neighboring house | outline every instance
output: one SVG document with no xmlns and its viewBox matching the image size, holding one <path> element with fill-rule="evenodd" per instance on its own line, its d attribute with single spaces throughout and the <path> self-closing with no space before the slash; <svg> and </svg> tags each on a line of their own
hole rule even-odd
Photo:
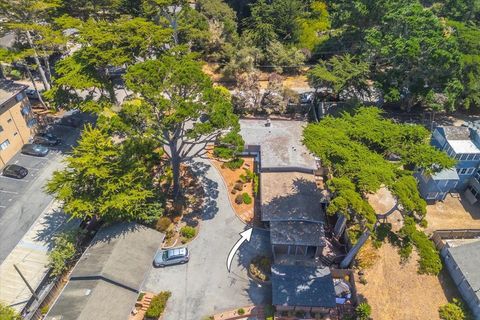
<svg viewBox="0 0 480 320">
<path fill-rule="evenodd" d="M 120 223 L 100 230 L 95 237 L 90 246 L 81 257 L 70 276 L 67 284 L 44 318 L 50 320 L 89 320 L 93 319 L 100 320 L 122 320 L 127 319 L 134 306 L 145 277 L 147 273 L 152 267 L 152 261 L 164 238 L 163 234 L 135 223 Z"/>
<path fill-rule="evenodd" d="M 463 239 L 461 240 L 447 240 L 444 247 L 442 248 L 441 253 L 444 258 L 445 264 L 454 282 L 463 298 L 471 310 L 475 319 L 480 319 L 480 239 Z"/>
<path fill-rule="evenodd" d="M 480 162 L 480 138 L 478 129 L 473 123 L 466 126 L 443 126 L 435 128 L 432 135 L 431 144 L 457 160 L 457 164 L 455 168 L 443 170 L 435 174 L 416 173 L 416 177 L 419 183 L 419 189 L 422 196 L 428 201 L 444 200 L 447 194 L 454 191 L 462 192 L 468 189 L 476 190 L 472 187 Z M 476 194 L 480 193 L 480 185 L 477 180 Z"/>
<path fill-rule="evenodd" d="M 11 81 L 0 80 L 0 168 L 6 165 L 9 160 L 20 150 L 25 143 L 28 143 L 31 136 L 34 132 L 34 128 L 37 122 L 34 116 L 28 99 L 24 91 L 28 88 L 26 85 L 18 84 Z"/>
</svg>

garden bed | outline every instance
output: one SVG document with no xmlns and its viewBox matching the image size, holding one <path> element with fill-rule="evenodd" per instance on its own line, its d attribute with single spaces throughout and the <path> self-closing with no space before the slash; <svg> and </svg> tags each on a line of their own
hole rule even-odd
<svg viewBox="0 0 480 320">
<path fill-rule="evenodd" d="M 190 242 L 198 235 L 199 229 L 199 223 L 201 218 L 200 214 L 204 203 L 204 191 L 203 187 L 191 170 L 186 166 L 182 166 L 181 171 L 181 181 L 184 193 L 181 198 L 174 203 L 172 200 L 167 202 L 164 215 L 157 220 L 156 227 L 157 230 L 166 234 L 163 246 L 165 248 L 176 246 Z"/>
<path fill-rule="evenodd" d="M 229 193 L 229 200 L 237 216 L 243 221 L 248 224 L 257 224 L 261 221 L 255 214 L 255 184 L 258 184 L 258 177 L 255 173 L 255 165 L 253 157 L 239 157 L 243 162 L 239 168 L 235 169 L 228 168 L 226 162 L 215 158 L 209 153 L 211 162 L 220 173 L 225 183 Z"/>
<path fill-rule="evenodd" d="M 269 284 L 271 275 L 271 259 L 265 256 L 255 256 L 251 261 L 249 265 L 248 272 L 249 276 L 256 281 L 265 284 Z"/>
</svg>

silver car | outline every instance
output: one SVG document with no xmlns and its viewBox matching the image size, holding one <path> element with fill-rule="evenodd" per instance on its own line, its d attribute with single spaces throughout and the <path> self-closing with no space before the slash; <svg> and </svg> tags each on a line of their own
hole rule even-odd
<svg viewBox="0 0 480 320">
<path fill-rule="evenodd" d="M 181 264 L 189 262 L 189 250 L 185 247 L 180 247 L 178 248 L 174 248 L 163 250 L 159 250 L 155 256 L 153 263 L 155 267 L 163 267 L 167 265 Z"/>
</svg>

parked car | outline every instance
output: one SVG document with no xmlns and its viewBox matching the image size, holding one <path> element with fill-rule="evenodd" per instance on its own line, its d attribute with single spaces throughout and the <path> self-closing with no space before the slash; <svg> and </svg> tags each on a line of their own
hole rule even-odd
<svg viewBox="0 0 480 320">
<path fill-rule="evenodd" d="M 59 124 L 66 126 L 77 128 L 81 126 L 82 124 L 82 120 L 78 118 L 74 118 L 70 116 L 68 117 L 61 118 L 61 121 L 60 119 Z"/>
<path fill-rule="evenodd" d="M 167 265 L 181 264 L 189 262 L 189 250 L 185 247 L 181 247 L 162 250 L 164 249 L 158 251 L 155 257 L 153 262 L 155 267 L 163 267 Z"/>
<path fill-rule="evenodd" d="M 28 89 L 24 91 L 26 92 L 25 93 L 28 98 L 34 100 L 39 100 L 39 94 L 36 90 L 32 89 Z"/>
<path fill-rule="evenodd" d="M 60 139 L 56 136 L 50 133 L 39 133 L 34 137 L 33 141 L 34 143 L 49 146 L 53 146 L 57 145 L 61 143 L 61 139 Z"/>
<path fill-rule="evenodd" d="M 13 164 L 11 165 L 7 165 L 3 170 L 2 175 L 8 177 L 19 179 L 23 179 L 28 173 L 28 171 L 27 169 L 23 167 L 18 165 Z"/>
<path fill-rule="evenodd" d="M 21 152 L 23 154 L 29 155 L 33 156 L 42 157 L 46 156 L 49 152 L 49 149 L 46 147 L 39 144 L 26 144 L 22 147 Z"/>
</svg>

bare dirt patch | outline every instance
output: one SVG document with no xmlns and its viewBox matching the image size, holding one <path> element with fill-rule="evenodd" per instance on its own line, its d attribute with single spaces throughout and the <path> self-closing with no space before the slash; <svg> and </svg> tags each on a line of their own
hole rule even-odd
<svg viewBox="0 0 480 320">
<path fill-rule="evenodd" d="M 407 263 L 401 264 L 397 249 L 388 243 L 384 243 L 378 251 L 378 259 L 372 267 L 365 270 L 364 278 L 368 281 L 365 285 L 358 283 L 357 288 L 360 299 L 367 300 L 372 307 L 372 318 L 376 320 L 410 320 L 439 319 L 438 308 L 447 302 L 450 298 L 458 295 L 449 276 L 443 271 L 439 276 L 423 275 L 418 274 L 418 254 L 414 251 Z"/>
<path fill-rule="evenodd" d="M 427 213 L 426 218 L 428 222 L 428 225 L 425 231 L 430 233 L 436 230 L 447 229 L 480 229 L 480 207 L 476 204 L 471 205 L 463 196 L 459 198 L 448 195 L 444 201 L 437 202 L 436 204 L 427 206 Z"/>
<path fill-rule="evenodd" d="M 403 224 L 403 218 L 401 213 L 397 207 L 397 202 L 395 198 L 390 191 L 385 187 L 381 187 L 376 193 L 372 194 L 368 194 L 367 197 L 369 203 L 375 211 L 377 215 L 381 215 L 385 216 L 382 222 L 392 223 L 392 231 L 396 232 L 402 228 Z"/>
</svg>

